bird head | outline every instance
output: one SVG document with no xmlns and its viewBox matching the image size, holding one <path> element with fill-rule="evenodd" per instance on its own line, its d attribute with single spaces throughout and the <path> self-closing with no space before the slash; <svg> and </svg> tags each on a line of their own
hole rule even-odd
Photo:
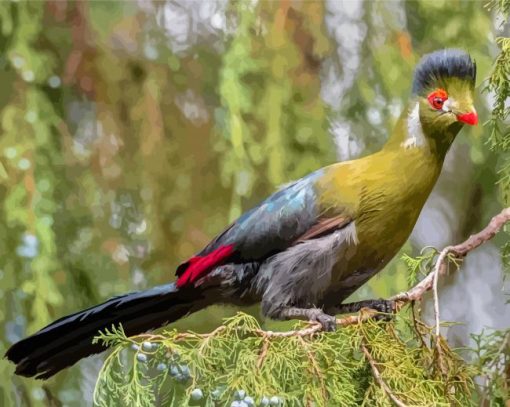
<svg viewBox="0 0 510 407">
<path fill-rule="evenodd" d="M 476 75 L 476 64 L 466 52 L 455 49 L 444 49 L 426 55 L 422 58 L 415 71 L 413 85 L 413 95 L 418 98 L 420 120 L 425 132 L 438 137 L 443 137 L 447 135 L 454 136 L 464 124 L 477 125 L 478 117 L 473 104 L 473 98 Z"/>
</svg>

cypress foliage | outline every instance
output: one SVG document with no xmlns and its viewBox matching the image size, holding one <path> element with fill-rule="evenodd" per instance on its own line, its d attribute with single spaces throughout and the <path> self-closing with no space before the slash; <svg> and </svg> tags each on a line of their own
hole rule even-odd
<svg viewBox="0 0 510 407">
<path fill-rule="evenodd" d="M 205 406 L 238 406 L 235 401 L 249 397 L 256 403 L 247 405 L 264 405 L 265 400 L 279 400 L 275 405 L 296 406 L 388 406 L 393 404 L 374 376 L 362 348 L 367 351 L 380 372 L 381 378 L 394 396 L 407 405 L 463 406 L 470 405 L 473 388 L 472 371 L 457 354 L 443 344 L 442 349 L 447 368 L 444 373 L 437 367 L 435 351 L 425 343 L 431 338 L 429 329 L 422 323 L 411 324 L 408 312 L 402 312 L 391 322 L 369 320 L 363 323 L 340 328 L 334 333 L 301 334 L 304 325 L 297 325 L 290 336 L 280 336 L 268 331 L 262 331 L 254 317 L 241 313 L 224 321 L 223 325 L 209 334 L 181 333 L 173 330 L 127 338 L 121 328 L 113 328 L 95 339 L 116 347 L 105 362 L 97 383 L 94 401 L 99 406 L 125 405 L 150 406 L 198 405 Z"/>
</svg>

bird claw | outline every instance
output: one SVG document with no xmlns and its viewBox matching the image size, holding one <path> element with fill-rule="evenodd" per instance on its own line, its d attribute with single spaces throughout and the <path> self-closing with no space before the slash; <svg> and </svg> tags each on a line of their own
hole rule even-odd
<svg viewBox="0 0 510 407">
<path fill-rule="evenodd" d="M 319 309 L 313 309 L 310 314 L 310 321 L 320 323 L 322 327 L 323 331 L 332 332 L 336 330 L 336 317 L 325 313 Z"/>
<path fill-rule="evenodd" d="M 395 301 L 391 300 L 383 299 L 376 299 L 378 300 L 373 300 L 365 307 L 372 309 L 382 314 L 380 315 L 376 315 L 374 318 L 377 320 L 388 321 L 392 318 L 395 311 Z"/>
</svg>

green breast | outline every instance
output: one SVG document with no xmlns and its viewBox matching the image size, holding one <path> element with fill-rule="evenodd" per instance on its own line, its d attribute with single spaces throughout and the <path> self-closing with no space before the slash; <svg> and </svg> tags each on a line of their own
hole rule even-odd
<svg viewBox="0 0 510 407">
<path fill-rule="evenodd" d="M 380 270 L 398 251 L 408 238 L 429 195 L 439 175 L 442 164 L 427 148 L 411 148 L 409 149 L 385 150 L 361 159 L 335 165 L 330 168 L 319 186 L 321 199 L 321 205 L 325 213 L 339 212 L 348 215 L 353 219 L 356 229 L 358 244 L 352 258 L 338 260 L 343 263 L 340 278 L 361 268 Z"/>
</svg>

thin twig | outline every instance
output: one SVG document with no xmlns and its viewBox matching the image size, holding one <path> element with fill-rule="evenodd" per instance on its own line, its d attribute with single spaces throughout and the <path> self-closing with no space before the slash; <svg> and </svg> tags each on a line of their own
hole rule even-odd
<svg viewBox="0 0 510 407">
<path fill-rule="evenodd" d="M 448 255 L 452 249 L 452 246 L 448 246 L 441 251 L 436 262 L 433 273 L 433 292 L 434 306 L 435 328 L 435 341 L 438 360 L 439 368 L 444 375 L 446 371 L 444 363 L 442 350 L 440 342 L 440 315 L 439 306 L 438 283 L 439 275 L 444 273 L 446 268 L 446 264 L 445 262 Z"/>
<path fill-rule="evenodd" d="M 393 402 L 396 405 L 400 407 L 407 407 L 407 405 L 397 398 L 393 393 L 389 387 L 384 381 L 381 374 L 378 369 L 374 360 L 371 355 L 366 346 L 362 342 L 361 347 L 364 354 L 371 367 L 373 375 L 375 379 L 379 385 L 387 395 Z"/>
<path fill-rule="evenodd" d="M 324 378 L 319 367 L 316 359 L 314 353 L 310 350 L 309 349 L 309 344 L 304 340 L 302 336 L 299 336 L 298 338 L 302 345 L 310 361 L 312 366 L 312 370 L 315 371 L 320 383 L 323 396 L 326 401 L 327 397 L 327 392 L 326 387 L 324 382 Z"/>
<path fill-rule="evenodd" d="M 471 251 L 475 249 L 491 239 L 499 232 L 503 225 L 510 221 L 510 208 L 506 208 L 497 215 L 493 217 L 488 225 L 483 230 L 476 234 L 472 235 L 464 242 L 453 246 L 449 246 L 448 254 L 452 254 L 458 257 L 464 257 Z M 421 299 L 424 293 L 432 288 L 434 279 L 435 273 L 430 273 L 420 282 L 406 292 L 398 294 L 390 298 L 392 300 L 404 303 L 408 303 L 409 301 Z M 444 257 L 441 262 L 444 263 L 447 257 Z"/>
<path fill-rule="evenodd" d="M 419 327 L 418 326 L 418 321 L 416 317 L 416 312 L 415 308 L 416 304 L 414 300 L 411 303 L 411 308 L 413 323 L 414 329 L 418 336 L 420 340 L 422 347 L 427 348 L 427 346 L 424 340 L 421 332 Z"/>
<path fill-rule="evenodd" d="M 433 289 L 435 325 L 435 337 L 436 349 L 438 353 L 438 359 L 440 368 L 444 373 L 445 369 L 442 357 L 442 351 L 440 341 L 440 318 L 438 288 L 439 275 L 446 273 L 448 257 L 451 253 L 457 258 L 461 258 L 467 255 L 468 253 L 494 237 L 507 222 L 510 221 L 510 208 L 506 208 L 497 215 L 493 217 L 488 225 L 483 230 L 476 234 L 472 235 L 464 242 L 453 246 L 448 246 L 441 251 L 436 261 L 434 269 L 429 275 L 407 292 L 399 294 L 390 299 L 404 303 L 421 298 L 426 291 Z"/>
<path fill-rule="evenodd" d="M 260 336 L 276 338 L 297 337 L 295 336 L 302 337 L 312 336 L 322 331 L 322 325 L 316 322 L 309 322 L 307 327 L 300 329 L 288 331 L 267 331 L 260 329 L 253 331 L 253 332 Z M 337 319 L 336 322 L 337 327 L 343 327 L 360 323 L 372 318 L 379 313 L 375 310 L 365 309 L 357 315 L 353 315 Z"/>
<path fill-rule="evenodd" d="M 506 332 L 503 338 L 502 342 L 497 351 L 495 355 L 497 355 L 493 360 L 488 366 L 488 369 L 492 369 L 497 363 L 501 361 L 500 354 L 501 356 L 503 352 L 507 346 L 509 342 L 510 338 L 510 332 Z"/>
<path fill-rule="evenodd" d="M 266 335 L 264 338 L 262 347 L 260 352 L 259 357 L 257 361 L 257 370 L 260 370 L 267 354 L 270 345 L 270 341 L 268 337 Z"/>
<path fill-rule="evenodd" d="M 445 267 L 445 260 L 453 246 L 449 246 L 444 249 L 440 253 L 436 262 L 433 273 L 433 291 L 434 305 L 435 327 L 435 332 L 436 336 L 440 336 L 440 323 L 439 308 L 438 285 L 438 281 L 440 273 L 442 274 L 442 272 Z"/>
</svg>

